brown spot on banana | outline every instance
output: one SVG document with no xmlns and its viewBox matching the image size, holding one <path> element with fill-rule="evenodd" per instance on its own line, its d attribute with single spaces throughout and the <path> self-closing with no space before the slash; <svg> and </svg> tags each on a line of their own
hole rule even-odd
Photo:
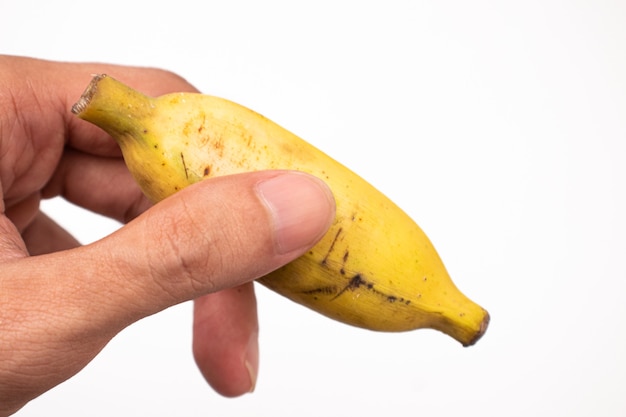
<svg viewBox="0 0 626 417">
<path fill-rule="evenodd" d="M 358 290 L 362 288 L 367 290 L 383 298 L 390 303 L 399 302 L 408 305 L 411 303 L 411 300 L 402 297 L 398 297 L 393 295 L 387 294 L 375 288 L 374 283 L 369 282 L 363 279 L 362 274 L 356 274 L 343 289 L 342 289 L 330 300 L 332 301 L 338 298 L 342 295 L 348 291 L 354 291 Z"/>
<path fill-rule="evenodd" d="M 189 175 L 187 166 L 186 165 L 184 156 L 183 152 L 180 152 L 180 155 L 183 167 L 185 174 L 185 178 L 188 179 L 189 179 Z"/>
<path fill-rule="evenodd" d="M 331 285 L 329 286 L 317 288 L 310 290 L 303 291 L 303 294 L 310 295 L 322 294 L 325 295 L 333 295 L 337 293 L 338 289 L 335 285 Z"/>
<path fill-rule="evenodd" d="M 329 257 L 333 251 L 336 243 L 339 238 L 340 234 L 341 234 L 343 229 L 340 227 L 337 231 L 333 240 L 332 241 L 326 254 L 322 260 L 320 265 L 326 266 Z"/>
</svg>

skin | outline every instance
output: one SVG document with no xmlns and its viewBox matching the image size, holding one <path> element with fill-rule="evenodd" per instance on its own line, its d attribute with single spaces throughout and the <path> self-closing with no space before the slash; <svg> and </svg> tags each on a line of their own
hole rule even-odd
<svg viewBox="0 0 626 417">
<path fill-rule="evenodd" d="M 193 353 L 200 370 L 214 390 L 225 396 L 237 396 L 253 390 L 258 370 L 258 325 L 254 290 L 251 281 L 289 262 L 309 249 L 326 231 L 335 213 L 332 195 L 320 181 L 306 175 L 279 171 L 265 171 L 212 179 L 193 185 L 152 207 L 142 195 L 126 168 L 116 143 L 101 130 L 71 115 L 69 110 L 95 73 L 109 73 L 152 96 L 177 91 L 195 91 L 194 87 L 175 74 L 157 69 L 128 67 L 91 63 L 63 63 L 0 55 L 0 265 L 0 416 L 10 415 L 31 400 L 77 373 L 121 330 L 136 321 L 178 303 L 194 299 Z M 72 203 L 125 223 L 118 231 L 97 242 L 84 246 L 39 210 L 40 200 L 60 195 Z M 277 215 L 268 196 L 260 197 L 261 185 L 280 177 L 285 196 L 301 193 L 295 199 L 280 197 L 282 217 Z M 299 227 L 294 218 L 308 227 Z"/>
</svg>

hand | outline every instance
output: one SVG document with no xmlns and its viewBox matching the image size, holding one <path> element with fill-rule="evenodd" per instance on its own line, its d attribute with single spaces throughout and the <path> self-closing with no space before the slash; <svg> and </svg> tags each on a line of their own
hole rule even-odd
<svg viewBox="0 0 626 417">
<path fill-rule="evenodd" d="M 193 352 L 201 372 L 216 391 L 227 396 L 239 395 L 254 389 L 258 363 L 258 326 L 252 281 L 294 259 L 311 247 L 329 227 L 334 215 L 334 200 L 325 184 L 306 174 L 282 171 L 267 171 L 217 178 L 194 184 L 151 208 L 128 173 L 116 143 L 101 130 L 71 115 L 69 110 L 95 73 L 108 73 L 149 94 L 158 95 L 174 91 L 193 91 L 193 87 L 176 75 L 162 70 L 95 64 L 69 64 L 0 55 L 0 192 L 2 196 L 0 223 L 0 415 L 10 415 L 32 399 L 78 372 L 122 329 L 140 319 L 183 301 L 195 300 Z M 40 199 L 59 195 L 84 208 L 127 223 L 116 232 L 97 242 L 83 246 L 39 210 Z"/>
</svg>

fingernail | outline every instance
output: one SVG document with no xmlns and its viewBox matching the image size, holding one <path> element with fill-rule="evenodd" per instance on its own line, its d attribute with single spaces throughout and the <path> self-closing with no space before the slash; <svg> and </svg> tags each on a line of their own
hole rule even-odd
<svg viewBox="0 0 626 417">
<path fill-rule="evenodd" d="M 257 184 L 257 191 L 261 199 L 269 209 L 274 222 L 277 253 L 284 254 L 310 246 L 319 240 L 327 230 L 334 218 L 334 199 L 328 186 L 318 178 L 299 172 L 287 172 L 261 182 Z"/>
<path fill-rule="evenodd" d="M 244 361 L 244 364 L 249 374 L 251 383 L 249 393 L 251 393 L 255 390 L 258 372 L 259 357 L 258 333 L 253 333 L 250 338 L 248 344 Z"/>
</svg>

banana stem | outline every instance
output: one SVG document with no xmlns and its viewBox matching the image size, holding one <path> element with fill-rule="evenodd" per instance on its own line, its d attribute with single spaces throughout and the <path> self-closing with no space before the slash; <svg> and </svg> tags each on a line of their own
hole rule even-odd
<svg viewBox="0 0 626 417">
<path fill-rule="evenodd" d="M 71 108 L 72 113 L 99 126 L 116 139 L 138 133 L 143 129 L 139 120 L 148 116 L 153 112 L 154 106 L 152 98 L 143 94 L 104 74 L 99 74 L 94 76 L 89 84 L 79 99 Z"/>
</svg>

